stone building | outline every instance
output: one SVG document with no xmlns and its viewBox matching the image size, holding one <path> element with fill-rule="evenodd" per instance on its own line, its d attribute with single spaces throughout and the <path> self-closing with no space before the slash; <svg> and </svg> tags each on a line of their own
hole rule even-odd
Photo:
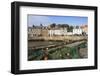
<svg viewBox="0 0 100 76">
<path fill-rule="evenodd" d="M 40 36 L 41 34 L 41 29 L 39 28 L 28 27 L 28 36 L 29 38 L 36 37 Z"/>
<path fill-rule="evenodd" d="M 82 25 L 81 28 L 86 35 L 88 35 L 88 26 L 86 25 Z"/>
</svg>

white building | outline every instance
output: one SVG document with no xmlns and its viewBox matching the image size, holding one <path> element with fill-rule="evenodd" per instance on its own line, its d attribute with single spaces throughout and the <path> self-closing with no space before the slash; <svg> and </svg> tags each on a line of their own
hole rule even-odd
<svg viewBox="0 0 100 76">
<path fill-rule="evenodd" d="M 73 36 L 75 34 L 82 35 L 82 31 L 83 32 L 81 28 L 80 27 L 78 28 L 74 27 L 73 30 Z"/>
<path fill-rule="evenodd" d="M 47 33 L 51 36 L 57 35 L 58 36 L 63 35 L 67 35 L 67 29 L 51 29 L 47 31 L 50 31 Z"/>
<path fill-rule="evenodd" d="M 67 35 L 73 35 L 73 32 L 67 32 Z"/>
<path fill-rule="evenodd" d="M 63 36 L 68 35 L 73 35 L 77 34 L 78 35 L 82 35 L 83 30 L 79 27 L 79 28 L 74 27 L 72 32 L 67 32 L 67 29 L 52 29 L 48 30 L 48 35 L 51 36 L 57 35 L 58 36 L 65 35 Z"/>
</svg>

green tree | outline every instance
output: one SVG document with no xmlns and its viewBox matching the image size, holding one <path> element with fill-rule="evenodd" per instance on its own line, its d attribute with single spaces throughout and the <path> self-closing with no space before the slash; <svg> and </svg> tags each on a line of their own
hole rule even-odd
<svg viewBox="0 0 100 76">
<path fill-rule="evenodd" d="M 67 30 L 69 31 L 67 32 L 72 32 L 74 27 L 73 26 L 69 26 Z"/>
<path fill-rule="evenodd" d="M 50 25 L 51 28 L 55 28 L 56 24 L 54 23 Z"/>
<path fill-rule="evenodd" d="M 33 27 L 35 27 L 34 23 L 32 26 Z"/>
</svg>

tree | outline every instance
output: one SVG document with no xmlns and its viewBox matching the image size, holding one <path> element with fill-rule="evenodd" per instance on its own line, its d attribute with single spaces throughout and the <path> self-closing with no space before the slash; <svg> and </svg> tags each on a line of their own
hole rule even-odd
<svg viewBox="0 0 100 76">
<path fill-rule="evenodd" d="M 40 26 L 41 30 L 43 27 L 43 25 L 41 23 Z"/>
<path fill-rule="evenodd" d="M 56 24 L 54 23 L 50 25 L 51 28 L 55 28 Z"/>
<path fill-rule="evenodd" d="M 73 26 L 70 26 L 70 30 L 72 33 L 73 29 Z"/>
<path fill-rule="evenodd" d="M 56 26 L 63 28 L 68 28 L 70 26 L 67 24 L 59 24 Z"/>
<path fill-rule="evenodd" d="M 67 32 L 72 32 L 74 27 L 73 26 L 69 26 L 67 30 L 69 31 Z"/>
<path fill-rule="evenodd" d="M 35 27 L 34 23 L 32 26 L 33 27 Z"/>
<path fill-rule="evenodd" d="M 61 26 L 62 28 L 66 28 L 66 24 L 62 24 Z"/>
<path fill-rule="evenodd" d="M 77 30 L 79 27 L 80 26 L 76 26 Z"/>
<path fill-rule="evenodd" d="M 44 27 L 42 26 L 44 25 L 40 24 L 41 27 Z"/>
</svg>

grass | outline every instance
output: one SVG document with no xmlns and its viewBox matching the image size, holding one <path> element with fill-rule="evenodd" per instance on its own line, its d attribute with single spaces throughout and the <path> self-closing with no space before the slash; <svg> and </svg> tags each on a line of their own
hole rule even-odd
<svg viewBox="0 0 100 76">
<path fill-rule="evenodd" d="M 48 60 L 52 60 L 61 59 L 76 59 L 80 58 L 79 51 L 78 53 L 79 49 L 79 48 L 83 48 L 87 47 L 86 44 L 86 42 L 85 42 L 81 44 L 76 46 L 70 47 L 64 46 L 61 48 L 55 48 L 51 49 L 53 48 L 49 49 L 48 50 Z M 44 56 L 44 52 L 45 53 L 43 49 L 39 49 L 35 50 L 28 50 L 28 60 L 43 60 Z"/>
</svg>

